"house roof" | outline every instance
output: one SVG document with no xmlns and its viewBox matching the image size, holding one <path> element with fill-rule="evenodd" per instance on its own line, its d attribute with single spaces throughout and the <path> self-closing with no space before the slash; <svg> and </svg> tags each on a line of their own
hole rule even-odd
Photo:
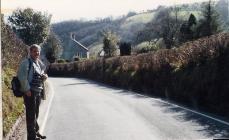
<svg viewBox="0 0 229 140">
<path fill-rule="evenodd" d="M 87 48 L 79 42 L 74 39 L 72 39 L 74 42 L 84 49 L 88 51 L 90 49 Z"/>
</svg>

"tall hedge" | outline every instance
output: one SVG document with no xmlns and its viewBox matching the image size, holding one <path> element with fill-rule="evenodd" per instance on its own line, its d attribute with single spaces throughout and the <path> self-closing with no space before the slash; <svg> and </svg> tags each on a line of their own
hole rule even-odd
<svg viewBox="0 0 229 140">
<path fill-rule="evenodd" d="M 202 38 L 192 42 L 188 42 L 175 49 L 164 49 L 154 52 L 142 54 L 135 56 L 129 56 L 115 57 L 106 59 L 88 60 L 74 63 L 62 64 L 51 64 L 49 71 L 49 75 L 56 76 L 79 76 L 107 83 L 118 87 L 138 91 L 145 94 L 152 95 L 157 95 L 181 102 L 185 104 L 196 108 L 205 110 L 229 117 L 229 93 L 229 75 L 228 71 L 229 67 L 229 33 L 221 33 L 210 37 Z"/>
</svg>

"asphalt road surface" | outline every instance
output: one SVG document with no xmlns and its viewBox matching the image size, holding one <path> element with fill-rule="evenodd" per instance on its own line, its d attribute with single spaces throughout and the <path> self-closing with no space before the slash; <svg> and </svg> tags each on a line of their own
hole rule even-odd
<svg viewBox="0 0 229 140">
<path fill-rule="evenodd" d="M 47 136 L 47 140 L 150 140 L 191 139 L 203 139 L 222 138 L 229 137 L 229 123 L 179 106 L 167 102 L 160 99 L 147 97 L 137 94 L 136 93 L 115 88 L 88 80 L 73 78 L 49 78 L 50 86 L 48 99 L 42 103 L 40 110 L 40 116 L 39 121 L 41 128 L 41 132 Z"/>
</svg>

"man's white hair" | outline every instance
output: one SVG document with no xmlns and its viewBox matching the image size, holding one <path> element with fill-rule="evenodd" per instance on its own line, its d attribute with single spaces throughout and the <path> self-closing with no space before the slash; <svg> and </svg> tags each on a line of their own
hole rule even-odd
<svg viewBox="0 0 229 140">
<path fill-rule="evenodd" d="M 30 52 L 33 48 L 37 48 L 40 52 L 41 51 L 41 47 L 39 45 L 35 44 L 34 44 L 30 46 Z"/>
</svg>

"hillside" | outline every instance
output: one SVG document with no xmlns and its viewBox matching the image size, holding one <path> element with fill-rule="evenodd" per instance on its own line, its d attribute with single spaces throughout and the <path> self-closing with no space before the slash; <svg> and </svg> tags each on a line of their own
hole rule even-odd
<svg viewBox="0 0 229 140">
<path fill-rule="evenodd" d="M 119 37 L 123 40 L 125 41 L 134 42 L 138 31 L 142 30 L 145 26 L 145 24 L 152 20 L 155 13 L 154 11 L 152 12 L 140 13 L 129 17 L 125 16 L 121 18 L 117 19 L 109 19 L 111 18 L 104 19 L 97 21 L 69 21 L 56 24 L 52 25 L 53 31 L 57 34 L 60 39 L 62 43 L 63 48 L 67 47 L 68 42 L 69 38 L 71 32 L 75 33 L 76 37 L 77 40 L 84 45 L 89 48 L 89 49 L 91 56 L 96 57 L 98 53 L 102 50 L 102 46 L 101 48 L 103 37 L 101 33 L 104 31 L 110 30 L 116 32 Z"/>
<path fill-rule="evenodd" d="M 71 31 L 76 34 L 76 38 L 79 42 L 88 47 L 91 55 L 89 56 L 96 57 L 98 53 L 103 49 L 101 48 L 103 37 L 101 33 L 104 31 L 110 30 L 116 32 L 122 41 L 127 41 L 132 43 L 136 42 L 138 32 L 142 30 L 145 26 L 148 23 L 154 19 L 154 15 L 158 13 L 161 9 L 166 8 L 175 8 L 173 7 L 166 7 L 160 6 L 154 10 L 148 10 L 147 12 L 139 13 L 128 14 L 116 19 L 108 18 L 91 21 L 82 21 L 78 20 L 72 21 L 68 21 L 57 23 L 52 25 L 53 30 L 59 37 L 62 43 L 63 48 L 67 47 L 67 45 Z M 198 20 L 201 16 L 201 9 L 204 3 L 196 3 L 190 4 L 178 5 L 179 11 L 179 17 L 186 21 L 191 13 L 195 15 Z M 223 18 L 225 11 L 221 10 L 224 3 L 220 2 L 226 0 L 221 0 L 216 4 L 216 8 L 221 16 L 222 21 L 226 23 L 227 19 Z M 143 42 L 138 42 L 135 45 L 142 43 Z M 228 26 L 224 26 L 225 28 Z"/>
<path fill-rule="evenodd" d="M 102 44 L 102 40 L 103 38 L 101 33 L 107 30 L 111 30 L 117 33 L 123 40 L 130 41 L 134 41 L 135 37 L 135 34 L 140 30 L 144 28 L 144 24 L 150 21 L 153 17 L 153 13 L 141 13 L 143 14 L 139 14 L 129 17 L 125 16 L 121 18 L 113 20 L 109 18 L 96 21 L 69 21 L 56 24 L 52 25 L 53 31 L 57 34 L 60 39 L 62 43 L 63 48 L 67 47 L 67 45 L 69 38 L 71 32 L 74 32 L 78 41 L 90 49 L 90 54 L 96 56 L 99 51 L 101 51 L 101 47 L 97 48 L 93 47 L 102 46 L 97 44 Z"/>
</svg>

